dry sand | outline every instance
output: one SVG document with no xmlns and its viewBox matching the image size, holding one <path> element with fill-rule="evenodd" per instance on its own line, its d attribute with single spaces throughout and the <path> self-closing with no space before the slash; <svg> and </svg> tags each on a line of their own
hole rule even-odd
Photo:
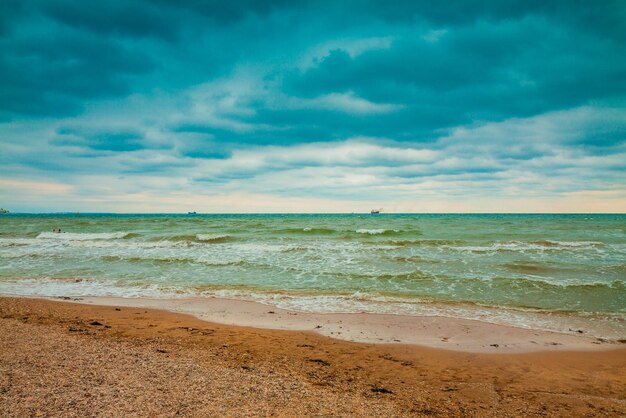
<svg viewBox="0 0 626 418">
<path fill-rule="evenodd" d="M 456 351 L 406 344 L 372 344 L 332 339 L 311 331 L 274 330 L 210 323 L 189 315 L 129 306 L 88 305 L 44 300 L 0 297 L 0 416 L 387 416 L 626 416 L 626 350 L 618 344 L 593 344 L 583 336 L 565 335 L 568 341 L 560 345 L 543 347 L 552 351 L 520 353 L 487 353 L 458 337 Z M 488 327 L 480 341 L 509 341 L 502 329 Z M 436 335 L 431 341 L 446 344 L 457 336 Z M 364 316 L 356 315 L 349 332 L 360 336 L 357 326 Z M 539 333 L 546 341 L 564 334 Z M 570 348 L 582 349 L 588 347 L 596 351 L 564 351 Z M 337 318 L 324 316 L 335 327 Z"/>
</svg>

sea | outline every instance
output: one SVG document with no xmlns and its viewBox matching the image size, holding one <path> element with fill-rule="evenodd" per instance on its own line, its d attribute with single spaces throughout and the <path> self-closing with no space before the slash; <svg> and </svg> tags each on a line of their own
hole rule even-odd
<svg viewBox="0 0 626 418">
<path fill-rule="evenodd" d="M 1 214 L 0 219 L 0 294 L 57 297 L 110 296 L 128 298 L 206 298 L 217 297 L 250 300 L 295 311 L 325 313 L 368 313 L 415 315 L 434 315 L 478 320 L 527 328 L 582 333 L 602 339 L 626 339 L 626 215 L 584 214 L 569 215 L 485 214 L 247 214 L 243 215 L 223 214 Z"/>
</svg>

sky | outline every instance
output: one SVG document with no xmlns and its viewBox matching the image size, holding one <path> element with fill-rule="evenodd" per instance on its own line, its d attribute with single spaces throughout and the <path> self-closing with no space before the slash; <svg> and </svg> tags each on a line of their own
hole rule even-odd
<svg viewBox="0 0 626 418">
<path fill-rule="evenodd" d="M 0 4 L 0 206 L 15 212 L 79 211 L 84 212 L 368 212 L 375 207 L 390 212 L 626 212 L 626 3 L 622 1 L 420 1 L 228 1 L 110 0 L 105 2 L 2 0 Z"/>
</svg>

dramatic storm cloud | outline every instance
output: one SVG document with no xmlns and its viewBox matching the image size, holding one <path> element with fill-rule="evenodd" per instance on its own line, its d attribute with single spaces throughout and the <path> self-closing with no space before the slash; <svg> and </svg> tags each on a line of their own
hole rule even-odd
<svg viewBox="0 0 626 418">
<path fill-rule="evenodd" d="M 388 211 L 626 212 L 626 5 L 619 1 L 453 1 L 449 2 L 311 1 L 204 1 L 132 0 L 100 2 L 4 0 L 0 5 L 0 204 L 14 211 L 62 211 L 337 212 L 366 211 L 376 206 Z"/>
</svg>

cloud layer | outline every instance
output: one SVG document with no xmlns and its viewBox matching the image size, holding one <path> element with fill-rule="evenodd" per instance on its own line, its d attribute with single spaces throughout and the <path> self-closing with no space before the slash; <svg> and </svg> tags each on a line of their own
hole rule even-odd
<svg viewBox="0 0 626 418">
<path fill-rule="evenodd" d="M 454 1 L 439 5 L 418 1 L 383 4 L 374 1 L 328 2 L 187 1 L 182 5 L 164 0 L 89 2 L 8 0 L 0 8 L 0 196 L 3 206 L 22 211 L 88 210 L 137 211 L 358 211 L 381 206 L 390 211 L 626 211 L 626 8 L 621 2 L 521 1 Z"/>
</svg>

